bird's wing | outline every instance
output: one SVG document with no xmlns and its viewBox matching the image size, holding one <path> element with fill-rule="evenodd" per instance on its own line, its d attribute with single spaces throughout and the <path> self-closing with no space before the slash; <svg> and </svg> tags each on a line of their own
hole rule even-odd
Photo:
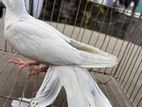
<svg viewBox="0 0 142 107">
<path fill-rule="evenodd" d="M 39 61 L 45 63 L 47 63 L 59 65 L 63 65 L 67 64 L 68 65 L 72 64 L 77 65 L 81 63 L 81 57 L 77 49 L 76 49 L 71 46 L 64 40 L 55 32 L 49 28 L 47 27 L 45 27 L 40 24 L 36 23 L 32 23 L 32 19 L 30 23 L 30 21 L 25 22 L 19 22 L 12 24 L 9 28 L 5 29 L 5 37 L 14 48 L 21 54 L 31 59 Z"/>
<path fill-rule="evenodd" d="M 112 67 L 118 64 L 118 60 L 116 56 L 110 54 L 99 49 L 89 45 L 85 44 L 69 38 L 64 38 L 71 46 L 79 50 L 80 50 L 81 54 L 82 54 L 86 61 L 85 64 L 81 64 L 85 67 L 94 67 L 92 68 L 96 67 L 94 68 L 105 67 Z M 61 37 L 63 37 L 62 35 Z M 105 59 L 106 58 L 108 59 Z"/>
<path fill-rule="evenodd" d="M 73 47 L 79 50 L 94 54 L 102 55 L 103 56 L 113 58 L 116 60 L 118 59 L 114 56 L 110 54 L 108 54 L 108 53 L 101 50 L 92 46 L 88 45 L 84 43 L 79 42 L 68 37 L 64 35 L 60 32 L 48 24 L 44 22 L 39 20 L 39 24 L 40 23 L 45 26 L 49 28 L 55 32 L 64 40 L 68 43 Z"/>
<path fill-rule="evenodd" d="M 99 50 L 88 45 L 83 44 L 73 40 L 66 37 L 58 31 L 50 26 L 50 25 L 41 23 L 40 24 L 38 20 L 31 20 L 18 22 L 13 24 L 7 29 L 6 30 L 6 37 L 7 39 L 13 46 L 18 52 L 31 59 L 39 61 L 45 63 L 49 63 L 59 65 L 78 65 L 82 67 L 91 67 L 95 68 L 102 67 L 112 67 L 116 65 L 117 63 L 117 58 L 111 57 L 107 54 L 102 51 Z"/>
<path fill-rule="evenodd" d="M 116 58 L 116 57 L 105 52 L 100 50 L 100 49 L 94 47 L 83 43 L 79 42 L 68 37 L 64 35 L 60 32 L 48 24 L 44 22 L 39 20 L 39 24 L 40 23 L 45 26 L 51 29 L 52 30 L 54 30 L 58 35 L 72 46 L 80 50 L 85 51 L 91 53 L 97 54 L 105 56 L 109 56 L 115 58 Z"/>
<path fill-rule="evenodd" d="M 102 57 L 110 59 L 109 61 L 107 60 L 107 62 L 110 62 L 108 63 L 107 64 L 103 66 L 103 63 L 107 63 L 105 61 L 106 61 L 105 59 L 104 60 L 104 62 L 101 62 L 97 64 L 95 66 L 95 62 L 93 66 L 92 65 L 91 63 L 90 66 L 90 67 L 97 67 L 95 68 L 100 67 L 112 67 L 118 64 L 118 60 L 116 56 L 110 54 L 101 50 L 90 45 L 88 45 L 84 43 L 82 43 L 78 41 L 72 39 L 64 35 L 57 30 L 55 29 L 51 26 L 47 24 L 44 24 L 49 27 L 57 33 L 58 33 L 59 36 L 63 39 L 69 44 L 73 47 L 79 50 L 80 50 L 80 51 L 83 55 L 83 56 L 85 59 L 87 61 L 86 59 L 91 59 L 96 61 L 97 62 L 95 57 L 94 59 L 94 56 L 100 57 L 101 55 Z M 87 56 L 92 56 L 93 53 L 93 57 L 86 57 Z M 98 63 L 99 61 L 99 60 L 102 61 L 103 59 L 101 59 L 101 60 L 99 58 Z M 94 62 L 92 61 L 91 60 L 87 62 Z M 87 64 L 81 64 L 84 65 L 89 65 Z M 85 66 L 88 67 L 89 67 L 89 66 Z"/>
</svg>

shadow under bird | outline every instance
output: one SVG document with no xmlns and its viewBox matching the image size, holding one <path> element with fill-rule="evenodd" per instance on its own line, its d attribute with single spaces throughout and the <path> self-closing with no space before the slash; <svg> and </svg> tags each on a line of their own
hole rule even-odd
<svg viewBox="0 0 142 107">
<path fill-rule="evenodd" d="M 76 72 L 76 68 L 78 73 L 81 70 L 86 72 L 86 68 L 98 68 L 111 67 L 115 66 L 118 62 L 118 60 L 115 56 L 111 55 L 92 46 L 79 42 L 67 37 L 63 34 L 48 24 L 29 15 L 26 10 L 24 0 L 0 0 L 5 6 L 6 8 L 6 12 L 4 20 L 5 27 L 4 28 L 4 37 L 18 53 L 34 61 L 29 62 L 25 61 L 25 62 L 20 59 L 16 61 L 9 61 L 20 65 L 19 70 L 20 72 L 23 67 L 24 67 L 28 65 L 32 65 L 43 64 L 49 66 L 49 71 L 53 69 L 50 68 L 53 66 L 59 71 L 62 70 L 67 69 L 71 72 Z M 85 78 L 91 78 L 89 75 L 82 72 L 83 77 L 85 82 Z M 90 99 L 91 101 L 96 100 L 91 98 L 85 97 L 86 98 L 80 101 L 84 102 Z M 87 79 L 86 85 L 90 82 L 90 83 L 91 88 L 93 84 L 92 79 L 91 80 Z M 84 93 L 83 96 L 87 92 L 92 93 L 90 89 L 88 88 L 85 93 L 81 91 L 81 89 L 77 89 L 79 90 L 83 93 Z M 69 72 L 68 74 L 70 75 L 64 77 L 65 80 L 71 77 L 72 77 Z M 83 107 L 94 107 L 89 104 L 88 105 Z M 100 91 L 94 90 L 95 94 L 96 93 Z M 97 106 L 96 104 L 96 107 L 104 107 L 104 105 L 102 106 Z M 111 107 L 111 105 L 109 104 L 107 104 L 110 105 L 105 107 Z M 45 105 L 43 106 L 38 106 L 40 107 L 44 107 Z M 77 74 L 72 73 L 76 76 Z M 71 106 L 74 107 L 78 107 L 76 106 Z M 55 66 L 59 66 L 59 68 L 57 67 Z M 55 70 L 54 68 L 53 71 Z"/>
</svg>

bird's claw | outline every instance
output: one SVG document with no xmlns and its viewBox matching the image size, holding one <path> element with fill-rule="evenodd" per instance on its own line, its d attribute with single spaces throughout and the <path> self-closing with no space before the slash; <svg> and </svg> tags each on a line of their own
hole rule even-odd
<svg viewBox="0 0 142 107">
<path fill-rule="evenodd" d="M 16 60 L 9 60 L 8 63 L 12 63 L 17 64 L 19 65 L 19 69 L 18 69 L 17 73 L 21 72 L 21 71 L 24 67 L 28 65 L 28 62 L 27 61 L 23 61 L 23 60 L 19 58 Z"/>
<path fill-rule="evenodd" d="M 19 66 L 19 68 L 17 72 L 18 72 L 18 73 L 22 71 L 23 68 L 27 66 L 38 65 L 39 63 L 35 61 L 25 61 L 19 58 L 16 60 L 9 60 L 8 63 L 12 63 L 20 65 Z"/>
<path fill-rule="evenodd" d="M 40 67 L 42 66 L 30 66 L 29 69 L 30 73 L 27 74 L 30 75 L 34 75 L 38 74 L 42 72 L 47 72 L 48 66 Z"/>
</svg>

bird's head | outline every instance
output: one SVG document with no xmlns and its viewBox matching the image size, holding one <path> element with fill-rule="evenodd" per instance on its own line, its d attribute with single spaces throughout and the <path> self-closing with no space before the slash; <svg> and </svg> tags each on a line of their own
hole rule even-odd
<svg viewBox="0 0 142 107">
<path fill-rule="evenodd" d="M 25 11 L 25 0 L 0 0 L 0 3 L 4 5 L 2 6 L 7 8 L 6 9 L 11 11 L 21 13 L 23 11 Z"/>
<path fill-rule="evenodd" d="M 0 2 L 6 6 L 7 7 L 13 7 L 20 6 L 24 4 L 25 4 L 25 0 L 0 0 Z"/>
</svg>

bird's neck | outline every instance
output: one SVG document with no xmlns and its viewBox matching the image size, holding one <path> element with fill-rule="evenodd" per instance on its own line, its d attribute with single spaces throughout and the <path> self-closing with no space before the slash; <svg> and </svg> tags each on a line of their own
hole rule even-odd
<svg viewBox="0 0 142 107">
<path fill-rule="evenodd" d="M 20 15 L 27 14 L 27 12 L 25 6 L 25 1 L 23 0 L 5 0 L 4 4 L 5 4 L 7 11 L 7 12 L 12 13 L 15 15 Z"/>
<path fill-rule="evenodd" d="M 24 1 L 22 0 L 16 0 L 17 2 L 6 3 L 6 9 L 5 20 L 5 24 L 20 20 L 24 18 L 29 15 L 26 10 Z"/>
</svg>

